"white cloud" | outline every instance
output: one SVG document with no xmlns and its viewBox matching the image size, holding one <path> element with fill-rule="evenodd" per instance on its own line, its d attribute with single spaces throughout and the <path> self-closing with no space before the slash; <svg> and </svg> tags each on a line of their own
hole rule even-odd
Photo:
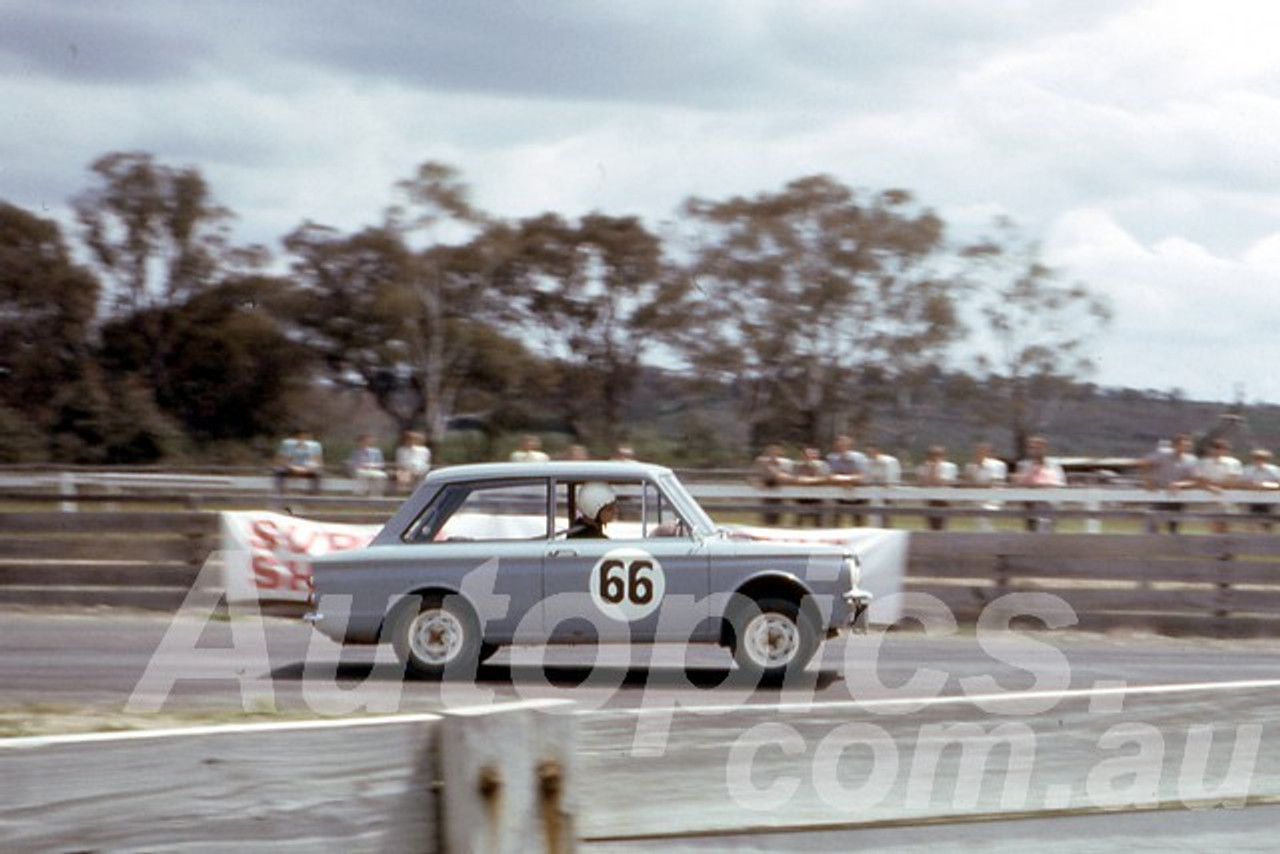
<svg viewBox="0 0 1280 854">
<path fill-rule="evenodd" d="M 303 5 L 234 0 L 211 4 L 0 0 L 0 194 L 9 202 L 66 220 L 66 201 L 89 184 L 88 163 L 111 150 L 146 150 L 168 163 L 199 166 L 219 200 L 238 214 L 241 239 L 272 244 L 307 218 L 349 229 L 372 223 L 390 200 L 391 185 L 429 158 L 458 165 L 482 208 L 510 217 L 542 212 L 638 214 L 656 225 L 692 194 L 714 198 L 770 191 L 799 176 L 825 172 L 858 189 L 908 188 L 962 232 L 980 228 L 993 214 L 1012 216 L 1030 236 L 1043 236 L 1052 261 L 1112 297 L 1117 323 L 1102 341 L 1100 381 L 1231 396 L 1235 382 L 1277 401 L 1280 390 L 1253 376 L 1270 340 L 1269 315 L 1280 272 L 1280 159 L 1273 150 L 1280 133 L 1280 5 L 1246 0 L 1130 0 L 1095 4 L 1068 0 L 904 0 L 892 4 L 827 0 L 655 0 L 641 4 L 559 0 L 555 5 L 387 0 L 374 6 L 319 0 Z"/>
<path fill-rule="evenodd" d="M 1264 263 L 1266 248 L 1239 258 L 1218 256 L 1203 246 L 1177 235 L 1144 245 L 1106 213 L 1098 210 L 1075 210 L 1063 215 L 1052 227 L 1045 249 L 1045 259 L 1071 279 L 1077 279 L 1111 299 L 1116 319 L 1108 333 L 1099 340 L 1098 364 L 1107 384 L 1166 390 L 1175 388 L 1206 399 L 1231 400 L 1242 387 L 1251 398 L 1280 399 L 1280 382 L 1266 367 L 1272 359 L 1271 334 L 1276 294 L 1280 293 L 1280 267 Z M 1271 252 L 1280 249 L 1279 239 L 1271 241 Z"/>
</svg>

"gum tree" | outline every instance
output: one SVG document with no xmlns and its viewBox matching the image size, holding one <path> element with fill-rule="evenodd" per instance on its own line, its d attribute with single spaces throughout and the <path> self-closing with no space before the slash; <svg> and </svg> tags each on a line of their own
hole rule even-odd
<svg viewBox="0 0 1280 854">
<path fill-rule="evenodd" d="M 904 191 L 856 192 L 828 176 L 818 175 L 792 181 L 779 192 L 715 201 L 693 198 L 683 206 L 682 232 L 688 260 L 684 274 L 693 287 L 689 328 L 678 341 L 690 364 L 735 386 L 743 421 L 752 425 L 752 442 L 759 444 L 763 430 L 788 433 L 802 441 L 818 442 L 853 418 L 861 407 L 859 377 L 870 371 L 903 383 L 937 360 L 961 330 L 955 307 L 960 281 L 939 272 L 945 247 L 943 222 Z"/>
<path fill-rule="evenodd" d="M 1052 407 L 1075 382 L 1091 375 L 1095 366 L 1090 347 L 1095 337 L 1109 325 L 1112 315 L 1108 302 L 1081 283 L 1063 281 L 1061 272 L 1042 263 L 1038 245 L 1021 237 L 1012 222 L 1004 218 L 994 223 L 994 237 L 978 242 L 962 253 L 973 266 L 970 275 L 976 283 L 975 301 L 981 321 L 981 333 L 991 342 L 976 357 L 977 373 L 984 386 L 981 415 L 1007 425 L 1014 455 L 1023 456 L 1029 435 L 1044 430 Z"/>
</svg>

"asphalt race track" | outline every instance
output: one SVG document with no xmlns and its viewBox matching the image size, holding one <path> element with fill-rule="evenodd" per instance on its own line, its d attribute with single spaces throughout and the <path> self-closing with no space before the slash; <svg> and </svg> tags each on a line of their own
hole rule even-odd
<svg viewBox="0 0 1280 854">
<path fill-rule="evenodd" d="M 925 851 L 945 840 L 949 850 L 1129 851 L 1276 850 L 1280 838 L 1280 684 L 1275 641 L 1221 641 L 1065 632 L 998 635 L 875 633 L 834 642 L 798 684 L 763 690 L 742 683 L 724 651 L 703 647 L 523 649 L 501 653 L 472 680 L 436 684 L 404 679 L 386 650 L 342 649 L 298 622 L 281 619 L 176 617 L 121 611 L 88 612 L 0 611 L 0 720 L 7 735 L 118 724 L 134 726 L 243 718 L 413 713 L 544 698 L 570 700 L 578 723 L 582 778 L 592 781 L 582 794 L 579 831 L 586 851 L 847 850 Z"/>
</svg>

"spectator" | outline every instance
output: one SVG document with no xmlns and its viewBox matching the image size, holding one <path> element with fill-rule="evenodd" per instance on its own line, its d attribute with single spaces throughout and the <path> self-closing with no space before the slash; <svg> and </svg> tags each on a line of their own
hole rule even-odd
<svg viewBox="0 0 1280 854">
<path fill-rule="evenodd" d="M 383 494 L 388 477 L 383 454 L 380 448 L 375 445 L 370 434 L 365 433 L 358 435 L 356 445 L 348 461 L 348 465 L 355 480 L 357 495 L 379 496 Z"/>
<path fill-rule="evenodd" d="M 1231 446 L 1226 439 L 1217 439 L 1211 443 L 1208 455 L 1200 459 L 1196 467 L 1196 477 L 1202 486 L 1213 491 L 1218 491 L 1235 486 L 1241 477 L 1243 468 L 1239 460 L 1230 454 Z"/>
<path fill-rule="evenodd" d="M 586 446 L 581 444 L 571 444 L 566 453 L 566 459 L 576 461 L 581 461 L 590 459 L 590 453 Z"/>
<path fill-rule="evenodd" d="M 983 487 L 1004 485 L 1008 479 L 1008 468 L 1004 461 L 992 455 L 992 444 L 985 442 L 980 442 L 974 446 L 972 459 L 965 466 L 963 472 L 963 482 L 968 485 Z"/>
<path fill-rule="evenodd" d="M 750 479 L 753 484 L 762 489 L 775 489 L 782 485 L 793 482 L 794 478 L 792 461 L 785 456 L 783 445 L 775 442 L 767 445 L 764 450 L 753 462 Z M 778 525 L 781 521 L 781 515 L 775 508 L 781 501 L 775 498 L 766 498 L 763 503 L 767 506 L 762 515 L 762 524 L 769 526 Z"/>
<path fill-rule="evenodd" d="M 1273 455 L 1269 450 L 1258 448 L 1251 452 L 1249 465 L 1243 467 L 1240 477 L 1241 488 L 1260 490 L 1280 490 L 1280 467 L 1272 463 Z M 1253 503 L 1248 505 L 1250 515 L 1266 517 L 1258 523 L 1262 531 L 1272 531 L 1273 524 L 1270 518 L 1273 514 L 1274 506 L 1268 503 Z"/>
<path fill-rule="evenodd" d="M 862 482 L 868 471 L 868 461 L 866 455 L 856 450 L 853 438 L 848 435 L 839 435 L 833 442 L 832 450 L 827 456 L 827 464 L 830 471 L 832 483 L 848 487 L 856 486 Z M 839 507 L 865 507 L 866 503 L 865 499 L 839 499 L 836 503 L 837 507 L 832 523 L 839 528 L 843 521 Z M 855 509 L 851 520 L 854 527 L 861 527 L 864 522 L 863 514 Z"/>
<path fill-rule="evenodd" d="M 940 445 L 930 446 L 925 461 L 916 469 L 916 481 L 919 486 L 954 486 L 958 476 L 958 468 L 954 462 L 948 461 L 946 448 Z M 941 531 L 946 528 L 946 520 L 945 516 L 931 515 L 927 517 L 929 530 Z M 935 499 L 927 502 L 928 506 L 942 508 L 949 506 L 948 502 Z"/>
<path fill-rule="evenodd" d="M 1171 440 L 1158 443 L 1156 450 L 1143 460 L 1143 481 L 1147 489 L 1176 493 L 1183 489 L 1196 486 L 1198 482 L 1197 459 L 1191 451 L 1192 443 L 1188 434 L 1179 434 Z M 1183 513 L 1185 504 L 1175 501 L 1160 501 L 1151 506 L 1156 515 L 1149 521 L 1148 530 L 1152 533 L 1158 532 L 1158 520 L 1160 516 L 1167 516 L 1166 530 L 1175 535 L 1179 529 L 1178 514 Z"/>
<path fill-rule="evenodd" d="M 795 483 L 802 485 L 822 485 L 830 482 L 831 472 L 819 449 L 811 446 L 805 446 L 802 451 L 802 458 L 794 468 Z M 803 525 L 807 522 L 818 528 L 823 526 L 822 500 L 817 498 L 797 499 L 797 504 L 805 506 L 798 515 L 797 523 Z"/>
<path fill-rule="evenodd" d="M 620 444 L 615 449 L 612 458 L 615 461 L 636 461 L 635 453 L 632 447 L 626 444 Z"/>
<path fill-rule="evenodd" d="M 901 466 L 899 461 L 896 457 L 885 452 L 877 446 L 870 444 L 867 448 L 867 458 L 868 464 L 867 473 L 863 480 L 864 484 L 879 486 L 896 486 L 901 484 Z M 880 518 L 880 524 L 887 528 L 892 527 L 892 517 L 883 514 Z M 884 506 L 889 506 L 891 502 L 885 501 Z"/>
<path fill-rule="evenodd" d="M 974 446 L 972 458 L 964 467 L 962 474 L 962 484 L 970 487 L 989 488 L 1002 486 L 1008 481 L 1008 469 L 1005 462 L 992 455 L 992 445 L 987 442 L 980 442 Z M 977 521 L 977 526 L 980 530 L 989 531 L 995 529 L 989 516 L 981 516 Z M 1003 506 L 1001 502 L 992 500 L 981 503 L 981 509 L 988 511 L 999 511 Z"/>
<path fill-rule="evenodd" d="M 1027 441 L 1026 457 L 1018 462 L 1013 478 L 1014 484 L 1021 487 L 1040 488 L 1066 486 L 1065 472 L 1056 459 L 1048 456 L 1049 444 L 1047 439 L 1041 436 L 1032 436 Z M 1026 527 L 1028 531 L 1048 531 L 1053 529 L 1052 519 L 1042 515 L 1047 506 L 1044 502 L 1027 502 L 1026 507 L 1037 514 L 1027 518 Z"/>
<path fill-rule="evenodd" d="M 865 483 L 884 486 L 895 486 L 901 484 L 901 465 L 897 458 L 885 452 L 877 446 L 868 446 L 867 455 L 867 473 L 864 479 Z"/>
<path fill-rule="evenodd" d="M 277 493 L 285 493 L 287 480 L 300 479 L 309 481 L 311 494 L 320 494 L 323 473 L 323 451 L 321 443 L 313 438 L 310 432 L 304 429 L 298 429 L 290 437 L 283 440 L 278 448 L 273 473 L 274 485 Z"/>
<path fill-rule="evenodd" d="M 423 434 L 412 430 L 407 430 L 402 433 L 401 441 L 395 452 L 395 483 L 400 490 L 412 491 L 431 469 L 432 457 L 431 451 L 425 443 Z"/>
<path fill-rule="evenodd" d="M 1214 493 L 1237 486 L 1239 483 L 1243 468 L 1239 460 L 1230 454 L 1231 448 L 1229 441 L 1220 438 L 1213 441 L 1210 445 L 1209 453 L 1200 460 L 1196 468 L 1196 477 L 1200 485 Z M 1227 533 L 1229 523 L 1224 519 L 1214 519 L 1210 524 L 1211 532 L 1216 533 Z"/>
<path fill-rule="evenodd" d="M 510 462 L 545 462 L 549 460 L 549 456 L 541 449 L 541 440 L 535 435 L 530 434 L 523 437 L 520 448 L 510 454 Z"/>
</svg>

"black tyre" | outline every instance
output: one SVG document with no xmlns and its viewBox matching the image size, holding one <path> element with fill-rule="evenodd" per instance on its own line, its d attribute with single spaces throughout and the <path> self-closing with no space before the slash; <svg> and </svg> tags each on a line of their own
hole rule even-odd
<svg viewBox="0 0 1280 854">
<path fill-rule="evenodd" d="M 417 609 L 411 606 L 403 608 L 393 624 L 392 642 L 397 655 L 409 673 L 425 678 L 438 679 L 446 676 L 475 677 L 482 646 L 479 627 L 472 611 L 460 597 L 429 595 L 421 598 Z"/>
<path fill-rule="evenodd" d="M 768 683 L 775 683 L 792 674 L 802 672 L 814 655 L 820 643 L 819 633 L 813 620 L 792 600 L 780 598 L 763 598 L 740 607 L 733 620 L 733 655 L 740 669 Z"/>
</svg>

